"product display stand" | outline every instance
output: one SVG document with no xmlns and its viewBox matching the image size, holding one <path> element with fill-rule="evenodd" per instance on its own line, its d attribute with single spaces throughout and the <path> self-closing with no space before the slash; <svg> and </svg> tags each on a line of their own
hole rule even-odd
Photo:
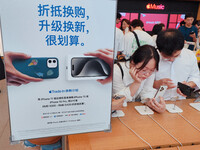
<svg viewBox="0 0 200 150">
<path fill-rule="evenodd" d="M 147 106 L 135 106 L 135 109 L 142 115 L 150 115 L 155 113 Z"/>
</svg>

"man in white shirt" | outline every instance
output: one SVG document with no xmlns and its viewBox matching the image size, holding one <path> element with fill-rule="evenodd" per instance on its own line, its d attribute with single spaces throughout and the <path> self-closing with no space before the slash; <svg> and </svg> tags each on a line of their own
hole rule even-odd
<svg viewBox="0 0 200 150">
<path fill-rule="evenodd" d="M 137 35 L 139 42 L 140 46 L 148 44 L 148 45 L 155 46 L 155 41 L 154 43 L 153 39 L 147 32 L 143 31 L 143 27 L 144 25 L 142 21 L 137 19 L 134 19 L 131 23 L 131 28 L 132 32 L 134 31 Z M 138 47 L 137 41 L 135 36 L 131 36 L 133 37 L 132 40 L 131 45 L 128 45 L 132 47 L 131 48 L 132 51 L 129 52 L 131 57 L 132 53 L 133 54 Z"/>
<path fill-rule="evenodd" d="M 197 60 L 193 52 L 187 49 L 183 48 L 184 46 L 184 38 L 181 32 L 175 29 L 169 29 L 167 30 L 162 32 L 158 35 L 156 43 L 159 51 L 160 53 L 160 57 L 159 70 L 156 72 L 154 84 L 154 88 L 158 89 L 161 85 L 167 85 L 168 89 L 164 95 L 165 96 L 163 96 L 165 100 L 170 100 L 174 98 L 181 99 L 185 99 L 185 95 L 182 94 L 178 88 L 177 90 L 177 82 L 181 82 L 193 88 L 198 88 L 200 85 L 200 80 L 199 71 L 197 63 Z"/>
</svg>

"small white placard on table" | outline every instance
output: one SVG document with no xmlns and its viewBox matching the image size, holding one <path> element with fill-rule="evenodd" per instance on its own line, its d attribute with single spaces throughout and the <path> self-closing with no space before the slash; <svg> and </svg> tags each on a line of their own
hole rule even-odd
<svg viewBox="0 0 200 150">
<path fill-rule="evenodd" d="M 135 106 L 135 109 L 142 115 L 147 115 L 154 114 L 154 112 L 147 106 Z"/>
<path fill-rule="evenodd" d="M 183 110 L 177 106 L 175 105 L 174 107 L 174 104 L 166 104 L 166 110 L 167 108 L 168 112 L 173 113 L 179 113 L 183 112 Z"/>
<path fill-rule="evenodd" d="M 196 109 L 196 110 L 200 111 L 200 103 L 190 103 L 189 105 Z"/>
<path fill-rule="evenodd" d="M 121 110 L 116 110 L 116 112 L 112 113 L 112 117 L 121 117 L 125 116 L 125 113 Z"/>
</svg>

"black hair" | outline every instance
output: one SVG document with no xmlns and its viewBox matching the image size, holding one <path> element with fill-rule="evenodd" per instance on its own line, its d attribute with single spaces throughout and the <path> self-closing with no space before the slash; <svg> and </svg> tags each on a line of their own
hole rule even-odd
<svg viewBox="0 0 200 150">
<path fill-rule="evenodd" d="M 195 20 L 193 23 L 193 25 L 198 25 L 199 27 L 200 23 L 200 20 Z"/>
<path fill-rule="evenodd" d="M 117 14 L 116 19 L 120 19 L 121 18 L 121 14 L 117 12 Z"/>
<path fill-rule="evenodd" d="M 160 23 L 158 24 L 162 27 L 164 27 L 166 26 L 162 23 Z"/>
<path fill-rule="evenodd" d="M 180 23 L 180 26 L 185 25 L 185 21 L 183 19 Z"/>
<path fill-rule="evenodd" d="M 179 30 L 175 29 L 168 29 L 164 31 L 162 31 L 158 34 L 156 42 L 158 50 L 168 56 L 172 56 L 172 55 L 175 51 L 182 50 L 182 49 L 184 46 L 184 37 L 183 35 Z"/>
<path fill-rule="evenodd" d="M 138 69 L 141 70 L 148 64 L 148 62 L 152 59 L 154 59 L 156 63 L 156 67 L 157 71 L 159 67 L 158 68 L 159 64 L 159 55 L 156 49 L 154 49 L 156 48 L 150 45 L 142 45 L 144 46 L 140 46 L 133 54 L 130 58 L 129 61 L 130 59 L 130 63 L 134 63 L 135 65 L 141 62 L 143 62 L 142 66 Z"/>
<path fill-rule="evenodd" d="M 131 22 L 127 19 L 123 19 L 121 22 L 121 24 L 120 28 L 123 32 L 122 26 L 124 21 L 129 25 L 129 32 L 131 30 L 130 23 Z"/>
<path fill-rule="evenodd" d="M 157 35 L 161 30 L 162 32 L 162 26 L 159 24 L 155 24 L 153 27 L 152 31 L 152 35 Z"/>
<path fill-rule="evenodd" d="M 193 17 L 191 18 L 195 18 L 194 17 L 192 13 L 189 13 L 185 15 L 185 19 Z"/>
<path fill-rule="evenodd" d="M 138 19 L 134 19 L 131 23 L 131 25 L 133 28 L 138 27 L 139 27 L 143 28 L 144 26 L 144 25 L 142 21 Z"/>
</svg>

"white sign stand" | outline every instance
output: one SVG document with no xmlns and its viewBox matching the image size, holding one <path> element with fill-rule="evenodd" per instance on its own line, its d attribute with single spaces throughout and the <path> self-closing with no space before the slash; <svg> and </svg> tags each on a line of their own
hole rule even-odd
<svg viewBox="0 0 200 150">
<path fill-rule="evenodd" d="M 200 111 L 200 103 L 190 103 L 189 105 L 199 111 Z"/>
<path fill-rule="evenodd" d="M 166 104 L 166 110 L 167 108 L 168 112 L 173 113 L 179 113 L 183 112 L 183 110 L 177 106 L 173 104 Z"/>
<path fill-rule="evenodd" d="M 142 115 L 150 115 L 155 113 L 147 106 L 135 106 L 135 109 Z"/>
<path fill-rule="evenodd" d="M 125 113 L 121 110 L 115 110 L 117 111 L 113 113 L 112 116 L 113 117 L 124 117 L 125 115 Z"/>
</svg>

